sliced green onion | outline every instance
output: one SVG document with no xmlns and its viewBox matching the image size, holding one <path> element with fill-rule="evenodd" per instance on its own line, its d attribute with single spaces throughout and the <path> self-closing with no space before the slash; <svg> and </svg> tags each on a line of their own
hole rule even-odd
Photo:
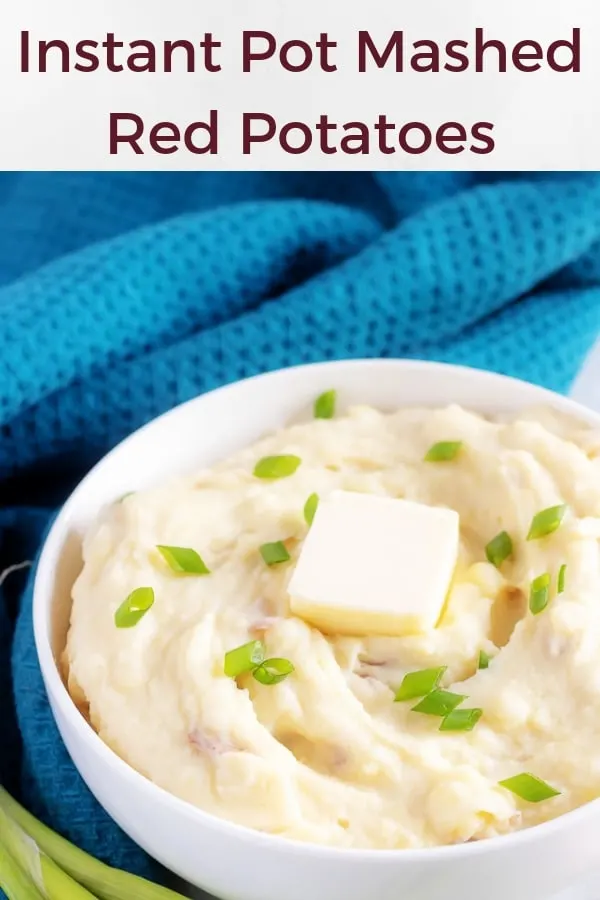
<svg viewBox="0 0 600 900">
<path fill-rule="evenodd" d="M 479 708 L 473 708 L 469 709 L 455 709 L 443 718 L 439 728 L 440 731 L 456 731 L 465 732 L 472 731 L 482 715 L 483 710 Z"/>
<path fill-rule="evenodd" d="M 288 659 L 282 658 L 271 658 L 266 660 L 254 669 L 252 673 L 253 677 L 259 682 L 264 685 L 271 685 L 279 683 L 282 681 L 295 670 L 293 665 Z"/>
<path fill-rule="evenodd" d="M 153 588 L 149 587 L 140 587 L 131 592 L 115 612 L 114 620 L 117 627 L 122 628 L 127 628 L 135 626 L 154 604 L 155 597 Z"/>
<path fill-rule="evenodd" d="M 478 669 L 487 669 L 492 658 L 484 651 L 480 649 L 478 660 Z"/>
<path fill-rule="evenodd" d="M 529 802 L 536 803 L 557 796 L 561 793 L 542 780 L 529 773 L 523 773 L 499 782 L 499 785 L 506 788 L 520 798 Z"/>
<path fill-rule="evenodd" d="M 427 695 L 437 687 L 447 667 L 443 667 L 425 669 L 406 674 L 394 698 L 396 702 L 401 701 L 409 700 Z"/>
<path fill-rule="evenodd" d="M 283 542 L 278 541 L 276 542 L 266 543 L 260 546 L 260 552 L 265 563 L 270 566 L 282 563 L 287 561 L 290 559 L 290 555 Z"/>
<path fill-rule="evenodd" d="M 157 548 L 173 571 L 179 573 L 205 575 L 211 573 L 198 553 L 194 549 L 173 546 L 157 545 Z"/>
<path fill-rule="evenodd" d="M 467 698 L 466 695 L 461 695 L 440 689 L 436 689 L 423 698 L 412 710 L 418 712 L 430 715 L 445 717 Z"/>
<path fill-rule="evenodd" d="M 303 512 L 305 521 L 310 526 L 312 524 L 319 502 L 319 498 L 317 494 L 313 492 L 308 498 L 304 506 Z"/>
<path fill-rule="evenodd" d="M 454 460 L 462 446 L 462 441 L 446 441 L 434 444 L 427 452 L 424 458 L 425 461 L 438 462 Z"/>
<path fill-rule="evenodd" d="M 316 400 L 314 404 L 314 417 L 320 419 L 329 419 L 334 418 L 337 394 L 335 390 L 330 390 L 320 395 Z"/>
<path fill-rule="evenodd" d="M 511 537 L 506 531 L 502 531 L 491 540 L 486 546 L 485 550 L 488 561 L 498 568 L 513 552 L 513 545 Z"/>
<path fill-rule="evenodd" d="M 545 573 L 535 578 L 532 582 L 530 589 L 529 606 L 532 614 L 536 615 L 543 611 L 547 606 L 549 601 L 549 595 L 550 577 L 549 573 Z"/>
<path fill-rule="evenodd" d="M 527 535 L 527 540 L 536 540 L 546 536 L 556 531 L 560 525 L 567 509 L 567 505 L 559 505 L 542 510 L 533 517 L 529 531 Z"/>
<path fill-rule="evenodd" d="M 252 671 L 256 666 L 262 664 L 264 659 L 265 649 L 264 644 L 260 640 L 255 640 L 240 646 L 226 653 L 224 659 L 224 673 L 229 677 L 235 678 L 242 674 Z"/>
<path fill-rule="evenodd" d="M 254 470 L 254 476 L 263 479 L 278 479 L 290 476 L 295 473 L 301 463 L 301 459 L 297 456 L 293 455 L 281 455 L 277 456 L 268 456 L 263 458 L 256 463 Z"/>
<path fill-rule="evenodd" d="M 129 491 L 131 492 L 127 492 L 120 497 L 118 501 L 120 503 L 121 503 L 129 497 L 134 495 L 136 493 L 133 491 Z"/>
<path fill-rule="evenodd" d="M 562 564 L 559 570 L 558 577 L 557 591 L 560 595 L 565 590 L 566 564 Z"/>
</svg>

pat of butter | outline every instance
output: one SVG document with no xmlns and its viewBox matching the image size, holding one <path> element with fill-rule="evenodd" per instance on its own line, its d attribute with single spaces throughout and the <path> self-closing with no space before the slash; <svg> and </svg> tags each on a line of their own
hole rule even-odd
<svg viewBox="0 0 600 900">
<path fill-rule="evenodd" d="M 288 586 L 292 612 L 329 633 L 399 635 L 423 632 L 435 627 L 441 614 L 457 561 L 459 542 L 459 515 L 451 509 L 433 507 L 405 500 L 344 491 L 335 491 L 320 502 Z"/>
</svg>

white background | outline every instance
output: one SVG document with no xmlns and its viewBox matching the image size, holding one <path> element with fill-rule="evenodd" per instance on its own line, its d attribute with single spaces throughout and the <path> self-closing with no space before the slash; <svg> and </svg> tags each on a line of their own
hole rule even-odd
<svg viewBox="0 0 600 900">
<path fill-rule="evenodd" d="M 600 0 L 301 0 L 71 0 L 3 0 L 0 13 L 0 169 L 368 169 L 600 169 L 600 129 L 598 107 L 600 76 Z M 261 145 L 249 157 L 241 154 L 241 117 L 243 112 L 271 112 L 280 124 L 299 119 L 311 123 L 323 112 L 339 123 L 358 119 L 370 123 L 381 113 L 400 125 L 417 119 L 436 127 L 446 121 L 494 121 L 497 150 L 486 156 L 472 154 L 446 155 L 435 149 L 422 154 L 323 155 L 318 149 L 296 156 L 283 152 L 277 141 Z M 534 73 L 396 73 L 388 69 L 357 74 L 356 32 L 366 28 L 383 48 L 394 30 L 404 30 L 408 40 L 472 40 L 477 27 L 510 45 L 532 38 L 547 46 L 551 41 L 571 37 L 573 26 L 582 28 L 582 72 L 560 74 L 545 70 Z M 25 28 L 38 40 L 102 39 L 111 30 L 122 40 L 200 40 L 207 30 L 223 42 L 220 73 L 73 73 L 19 74 L 19 33 Z M 167 119 L 182 126 L 206 118 L 211 108 L 220 110 L 220 154 L 197 156 L 184 151 L 168 155 L 136 155 L 128 148 L 114 157 L 108 153 L 108 117 L 110 112 L 136 112 L 150 124 Z M 323 30 L 337 41 L 337 72 L 327 74 L 314 67 L 302 73 L 287 73 L 272 60 L 248 74 L 241 73 L 241 31 L 272 30 L 280 39 L 301 38 L 314 42 Z"/>
<path fill-rule="evenodd" d="M 571 395 L 575 400 L 600 412 L 600 343 L 598 343 L 587 360 L 573 386 L 571 391 Z M 600 890 L 597 898 L 600 900 Z"/>
</svg>

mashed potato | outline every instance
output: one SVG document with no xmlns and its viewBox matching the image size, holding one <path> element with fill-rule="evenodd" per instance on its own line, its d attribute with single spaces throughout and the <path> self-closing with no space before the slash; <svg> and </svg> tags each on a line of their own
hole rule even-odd
<svg viewBox="0 0 600 900">
<path fill-rule="evenodd" d="M 342 847 L 395 848 L 434 846 L 490 837 L 551 819 L 600 795 L 600 502 L 599 435 L 547 412 L 523 414 L 515 420 L 491 421 L 457 407 L 436 410 L 404 409 L 390 415 L 362 406 L 340 417 L 290 426 L 210 469 L 128 496 L 110 508 L 84 540 L 84 567 L 75 585 L 66 657 L 71 695 L 86 711 L 102 739 L 134 768 L 165 789 L 208 812 L 255 829 L 305 841 Z M 361 638 L 326 635 L 290 614 L 286 587 L 307 528 L 302 507 L 314 491 L 322 497 L 336 488 L 400 497 L 458 510 L 461 523 L 460 559 L 439 627 L 424 635 Z M 441 686 L 469 696 L 465 705 L 483 709 L 481 720 L 471 732 L 439 732 L 439 718 L 411 711 L 412 704 L 393 701 L 405 673 L 447 665 Z M 263 685 L 248 674 L 232 680 L 223 673 L 224 654 L 256 637 L 264 641 L 269 655 L 291 659 L 296 671 L 277 685 Z M 143 585 L 154 588 L 155 603 L 134 628 L 116 628 L 114 613 L 130 592 Z M 195 548 L 211 571 L 203 576 L 174 574 L 156 549 L 157 544 Z M 561 793 L 552 799 L 530 804 L 498 783 L 523 771 L 535 774 Z M 303 462 L 292 476 L 271 482 L 253 477 L 255 461 L 273 454 L 296 454 Z M 559 530 L 539 540 L 525 541 L 534 514 L 557 503 L 569 505 Z M 503 529 L 511 535 L 515 553 L 498 568 L 486 561 L 485 545 Z M 450 463 L 426 463 L 422 457 L 433 443 L 450 439 L 464 442 L 459 456 Z M 550 601 L 538 616 L 529 611 L 530 582 L 544 572 L 550 575 Z M 268 567 L 257 550 L 263 543 L 284 540 L 292 560 Z M 566 564 L 565 591 L 557 593 L 558 571 Z M 492 659 L 487 669 L 477 669 L 481 650 Z"/>
</svg>

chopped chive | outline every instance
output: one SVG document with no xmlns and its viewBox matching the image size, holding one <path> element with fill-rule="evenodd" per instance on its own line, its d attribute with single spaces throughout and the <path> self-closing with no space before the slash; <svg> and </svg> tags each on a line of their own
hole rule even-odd
<svg viewBox="0 0 600 900">
<path fill-rule="evenodd" d="M 491 660 L 490 656 L 484 651 L 480 649 L 478 660 L 478 669 L 487 669 Z"/>
<path fill-rule="evenodd" d="M 545 573 L 535 578 L 532 582 L 530 589 L 529 606 L 532 614 L 537 615 L 545 609 L 549 601 L 549 593 L 550 577 L 549 573 Z"/>
<path fill-rule="evenodd" d="M 438 462 L 453 460 L 459 452 L 462 446 L 462 441 L 446 441 L 434 444 L 427 452 L 424 458 L 425 461 Z"/>
<path fill-rule="evenodd" d="M 194 549 L 173 546 L 161 545 L 157 545 L 157 548 L 172 570 L 178 573 L 203 575 L 211 573 L 198 553 Z"/>
<path fill-rule="evenodd" d="M 134 495 L 136 493 L 133 491 L 129 491 L 122 495 L 117 502 L 121 503 L 129 497 Z"/>
<path fill-rule="evenodd" d="M 320 419 L 329 419 L 333 418 L 335 411 L 337 395 L 335 390 L 330 390 L 320 395 L 316 400 L 314 404 L 314 417 Z"/>
<path fill-rule="evenodd" d="M 153 587 L 141 587 L 132 591 L 117 609 L 114 617 L 115 625 L 119 628 L 127 628 L 135 626 L 152 606 L 155 598 Z"/>
<path fill-rule="evenodd" d="M 254 669 L 252 673 L 253 677 L 263 685 L 271 685 L 279 683 L 282 681 L 295 670 L 293 664 L 288 660 L 284 658 L 271 658 L 266 660 Z"/>
<path fill-rule="evenodd" d="M 437 687 L 447 667 L 444 666 L 440 667 L 421 670 L 406 674 L 394 698 L 396 702 L 401 701 L 409 700 L 427 695 Z"/>
<path fill-rule="evenodd" d="M 473 708 L 469 709 L 455 709 L 445 716 L 440 725 L 439 731 L 456 731 L 465 732 L 472 731 L 482 715 L 483 710 L 479 708 Z"/>
<path fill-rule="evenodd" d="M 499 782 L 499 785 L 506 788 L 520 798 L 529 802 L 536 803 L 557 796 L 561 793 L 542 780 L 529 773 L 523 773 Z"/>
<path fill-rule="evenodd" d="M 276 541 L 278 542 L 265 543 L 259 548 L 262 557 L 265 563 L 270 566 L 288 561 L 290 559 L 290 555 L 282 541 Z"/>
<path fill-rule="evenodd" d="M 560 595 L 565 590 L 566 564 L 562 564 L 559 570 L 558 577 L 557 591 Z"/>
<path fill-rule="evenodd" d="M 259 640 L 255 640 L 234 649 L 226 653 L 224 659 L 224 671 L 225 675 L 234 678 L 240 675 L 253 670 L 256 666 L 261 665 L 264 659 L 265 648 L 263 643 Z"/>
<path fill-rule="evenodd" d="M 290 476 L 295 473 L 301 463 L 301 459 L 295 455 L 279 455 L 277 456 L 268 456 L 263 458 L 256 463 L 254 470 L 253 476 L 264 479 L 277 479 Z"/>
<path fill-rule="evenodd" d="M 319 503 L 319 498 L 317 494 L 313 493 L 307 498 L 303 511 L 304 519 L 309 526 L 312 525 L 313 520 Z"/>
<path fill-rule="evenodd" d="M 511 537 L 506 531 L 502 531 L 491 540 L 486 546 L 485 550 L 488 561 L 498 568 L 513 552 L 513 545 Z"/>
<path fill-rule="evenodd" d="M 542 510 L 533 517 L 529 531 L 527 535 L 527 540 L 536 540 L 546 536 L 556 531 L 560 525 L 567 509 L 567 505 L 559 505 Z"/>
<path fill-rule="evenodd" d="M 430 715 L 445 717 L 467 698 L 466 695 L 461 695 L 440 689 L 436 689 L 423 698 L 412 710 L 418 712 Z"/>
</svg>

